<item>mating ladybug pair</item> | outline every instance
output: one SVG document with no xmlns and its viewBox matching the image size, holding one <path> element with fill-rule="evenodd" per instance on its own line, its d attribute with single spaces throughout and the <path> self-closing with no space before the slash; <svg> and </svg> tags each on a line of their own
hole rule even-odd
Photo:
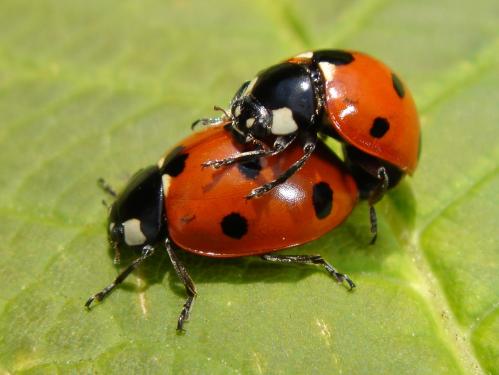
<svg viewBox="0 0 499 375">
<path fill-rule="evenodd" d="M 174 252 L 174 246 L 201 255 L 211 257 L 234 257 L 260 255 L 265 261 L 322 265 L 339 282 L 346 282 L 350 288 L 356 287 L 353 281 L 318 255 L 276 255 L 272 252 L 308 242 L 321 236 L 341 223 L 351 212 L 358 198 L 367 199 L 370 207 L 372 242 L 376 239 L 377 226 L 374 204 L 407 173 L 412 174 L 417 164 L 420 145 L 419 123 L 415 105 L 409 92 L 397 75 L 382 63 L 362 53 L 334 50 L 304 53 L 265 70 L 252 80 L 243 84 L 221 117 L 202 119 L 194 122 L 210 128 L 186 138 L 155 165 L 141 170 L 133 177 L 124 191 L 117 195 L 109 213 L 109 237 L 118 257 L 120 247 L 131 247 L 140 251 L 140 256 L 109 285 L 86 302 L 88 308 L 94 300 L 101 300 L 128 276 L 139 264 L 152 255 L 157 247 L 164 245 L 177 274 L 185 286 L 188 297 L 179 316 L 177 329 L 181 330 L 190 313 L 197 292 L 191 277 Z M 318 138 L 318 134 L 331 136 L 343 143 L 344 163 Z"/>
</svg>

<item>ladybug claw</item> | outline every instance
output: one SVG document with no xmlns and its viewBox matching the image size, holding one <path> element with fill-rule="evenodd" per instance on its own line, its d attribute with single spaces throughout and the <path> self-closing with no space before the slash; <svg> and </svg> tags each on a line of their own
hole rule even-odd
<svg viewBox="0 0 499 375">
<path fill-rule="evenodd" d="M 89 310 L 90 310 L 90 307 L 94 300 L 96 300 L 96 298 L 99 302 L 101 299 L 98 293 L 97 295 L 91 296 L 86 302 L 84 306 Z"/>
<path fill-rule="evenodd" d="M 326 268 L 329 272 L 335 279 L 337 282 L 346 286 L 347 286 L 350 291 L 356 288 L 356 284 L 352 281 L 348 275 L 337 272 L 333 267 L 329 265 L 330 266 L 326 266 Z"/>
<path fill-rule="evenodd" d="M 356 288 L 356 284 L 346 275 L 344 275 L 344 280 L 341 281 L 346 281 L 348 285 L 350 291 L 354 290 Z"/>
<path fill-rule="evenodd" d="M 90 310 L 90 306 L 92 303 L 94 299 L 94 297 L 90 297 L 86 302 L 84 306 L 89 310 Z"/>
</svg>

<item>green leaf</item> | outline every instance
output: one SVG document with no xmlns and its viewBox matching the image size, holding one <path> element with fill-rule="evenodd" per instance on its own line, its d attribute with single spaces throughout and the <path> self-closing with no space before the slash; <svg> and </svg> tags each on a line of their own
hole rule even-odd
<svg viewBox="0 0 499 375">
<path fill-rule="evenodd" d="M 499 56 L 498 3 L 492 0 L 462 1 L 314 0 L 233 2 L 135 0 L 112 1 L 3 0 L 0 4 L 0 283 L 0 373 L 195 373 L 452 374 L 499 374 L 499 282 L 498 191 Z M 288 253 L 319 253 L 355 280 L 359 288 L 351 294 L 334 283 L 322 269 L 265 264 L 257 259 L 213 260 L 180 253 L 197 285 L 199 296 L 185 335 L 176 335 L 176 319 L 186 296 L 164 253 L 157 253 L 106 300 L 88 312 L 82 307 L 87 297 L 109 283 L 117 273 L 106 239 L 106 212 L 95 180 L 101 176 L 120 189 L 136 169 L 154 162 L 167 149 L 189 133 L 192 120 L 211 114 L 213 104 L 225 105 L 239 85 L 263 68 L 304 50 L 331 47 L 363 50 L 387 62 L 409 83 L 420 109 L 423 134 L 423 154 L 415 177 L 408 178 L 379 204 L 380 234 L 377 244 L 370 247 L 367 204 L 360 204 L 345 224 L 318 240 Z"/>
</svg>

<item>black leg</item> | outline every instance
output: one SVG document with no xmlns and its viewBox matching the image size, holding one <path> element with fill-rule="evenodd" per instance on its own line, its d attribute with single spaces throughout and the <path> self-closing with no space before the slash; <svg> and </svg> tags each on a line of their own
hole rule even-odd
<svg viewBox="0 0 499 375">
<path fill-rule="evenodd" d="M 114 256 L 113 263 L 117 265 L 120 264 L 121 260 L 121 254 L 120 249 L 118 245 L 118 243 L 114 242 L 113 241 L 112 246 L 115 254 Z"/>
<path fill-rule="evenodd" d="M 246 197 L 246 199 L 251 199 L 256 197 L 260 197 L 278 185 L 284 182 L 300 169 L 312 154 L 315 150 L 317 139 L 315 135 L 303 146 L 304 155 L 297 161 L 292 165 L 282 174 L 275 179 L 259 187 L 252 190 Z"/>
<path fill-rule="evenodd" d="M 385 167 L 379 167 L 376 171 L 375 175 L 378 180 L 378 183 L 371 191 L 368 198 L 369 205 L 373 205 L 376 203 L 384 196 L 388 189 L 389 183 L 389 178 Z"/>
<path fill-rule="evenodd" d="M 240 163 L 252 161 L 262 158 L 266 157 L 273 156 L 280 153 L 286 149 L 296 139 L 295 135 L 287 137 L 278 137 L 274 143 L 273 147 L 270 149 L 260 149 L 252 151 L 244 152 L 237 154 L 236 156 L 220 160 L 212 160 L 202 163 L 202 167 L 212 167 L 217 169 L 223 166 L 228 166 L 235 163 Z"/>
<path fill-rule="evenodd" d="M 168 238 L 165 241 L 165 247 L 177 275 L 180 279 L 184 285 L 186 292 L 188 296 L 186 301 L 179 316 L 177 326 L 177 331 L 182 331 L 184 322 L 188 320 L 190 315 L 194 300 L 197 294 L 196 288 L 192 279 L 188 273 L 184 265 L 180 261 L 174 252 L 170 242 Z"/>
<path fill-rule="evenodd" d="M 384 195 L 387 192 L 389 184 L 389 179 L 385 167 L 379 167 L 376 172 L 376 176 L 379 182 L 371 191 L 368 198 L 368 203 L 370 207 L 370 213 L 371 233 L 372 237 L 370 243 L 371 244 L 375 244 L 377 237 L 377 217 L 375 209 L 374 204 L 378 202 Z"/>
<path fill-rule="evenodd" d="M 117 194 L 113 188 L 102 178 L 99 178 L 97 182 L 98 182 L 99 187 L 105 192 L 112 196 L 112 197 L 116 197 L 117 195 Z M 106 206 L 108 205 L 106 204 L 105 204 Z"/>
<path fill-rule="evenodd" d="M 345 281 L 348 285 L 349 289 L 351 290 L 356 287 L 355 283 L 348 277 L 348 275 L 337 272 L 335 268 L 331 264 L 326 261 L 319 255 L 282 255 L 266 254 L 260 257 L 267 261 L 283 263 L 310 264 L 321 265 L 334 277 L 337 282 L 342 283 Z"/>
<path fill-rule="evenodd" d="M 101 291 L 90 297 L 85 304 L 85 307 L 90 308 L 90 306 L 94 300 L 101 301 L 118 285 L 122 283 L 132 271 L 138 267 L 144 260 L 151 256 L 154 252 L 154 248 L 149 245 L 145 245 L 142 250 L 142 255 L 138 258 L 123 271 L 121 272 L 115 280 Z"/>
</svg>

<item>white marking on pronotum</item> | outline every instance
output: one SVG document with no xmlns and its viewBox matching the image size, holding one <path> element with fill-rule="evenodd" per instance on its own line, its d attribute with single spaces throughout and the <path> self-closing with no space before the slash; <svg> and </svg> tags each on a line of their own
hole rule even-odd
<svg viewBox="0 0 499 375">
<path fill-rule="evenodd" d="M 164 196 L 167 196 L 171 181 L 171 176 L 167 174 L 163 174 L 162 176 L 162 180 L 163 190 Z"/>
<path fill-rule="evenodd" d="M 281 108 L 272 111 L 273 117 L 271 129 L 272 134 L 277 135 L 285 135 L 290 134 L 294 132 L 298 129 L 298 126 L 294 120 L 292 115 L 292 111 L 286 107 Z"/>
<path fill-rule="evenodd" d="M 313 53 L 312 51 L 308 51 L 303 53 L 302 53 L 295 56 L 295 58 L 304 59 L 312 59 L 313 55 Z"/>
<path fill-rule="evenodd" d="M 163 156 L 157 163 L 158 168 L 161 169 L 163 165 L 165 160 L 165 156 Z"/>
<path fill-rule="evenodd" d="M 136 219 L 137 218 L 133 218 L 128 220 L 123 223 L 124 233 L 124 239 L 126 244 L 130 246 L 135 246 L 144 244 L 146 240 L 145 236 L 141 230 L 140 225 L 140 220 Z"/>
<path fill-rule="evenodd" d="M 258 77 L 255 77 L 254 79 L 250 81 L 250 82 L 244 91 L 243 96 L 248 94 L 251 93 L 252 90 L 258 79 Z"/>
<path fill-rule="evenodd" d="M 336 68 L 337 67 L 333 64 L 326 62 L 320 62 L 318 65 L 326 81 L 331 81 L 333 80 Z"/>
</svg>

